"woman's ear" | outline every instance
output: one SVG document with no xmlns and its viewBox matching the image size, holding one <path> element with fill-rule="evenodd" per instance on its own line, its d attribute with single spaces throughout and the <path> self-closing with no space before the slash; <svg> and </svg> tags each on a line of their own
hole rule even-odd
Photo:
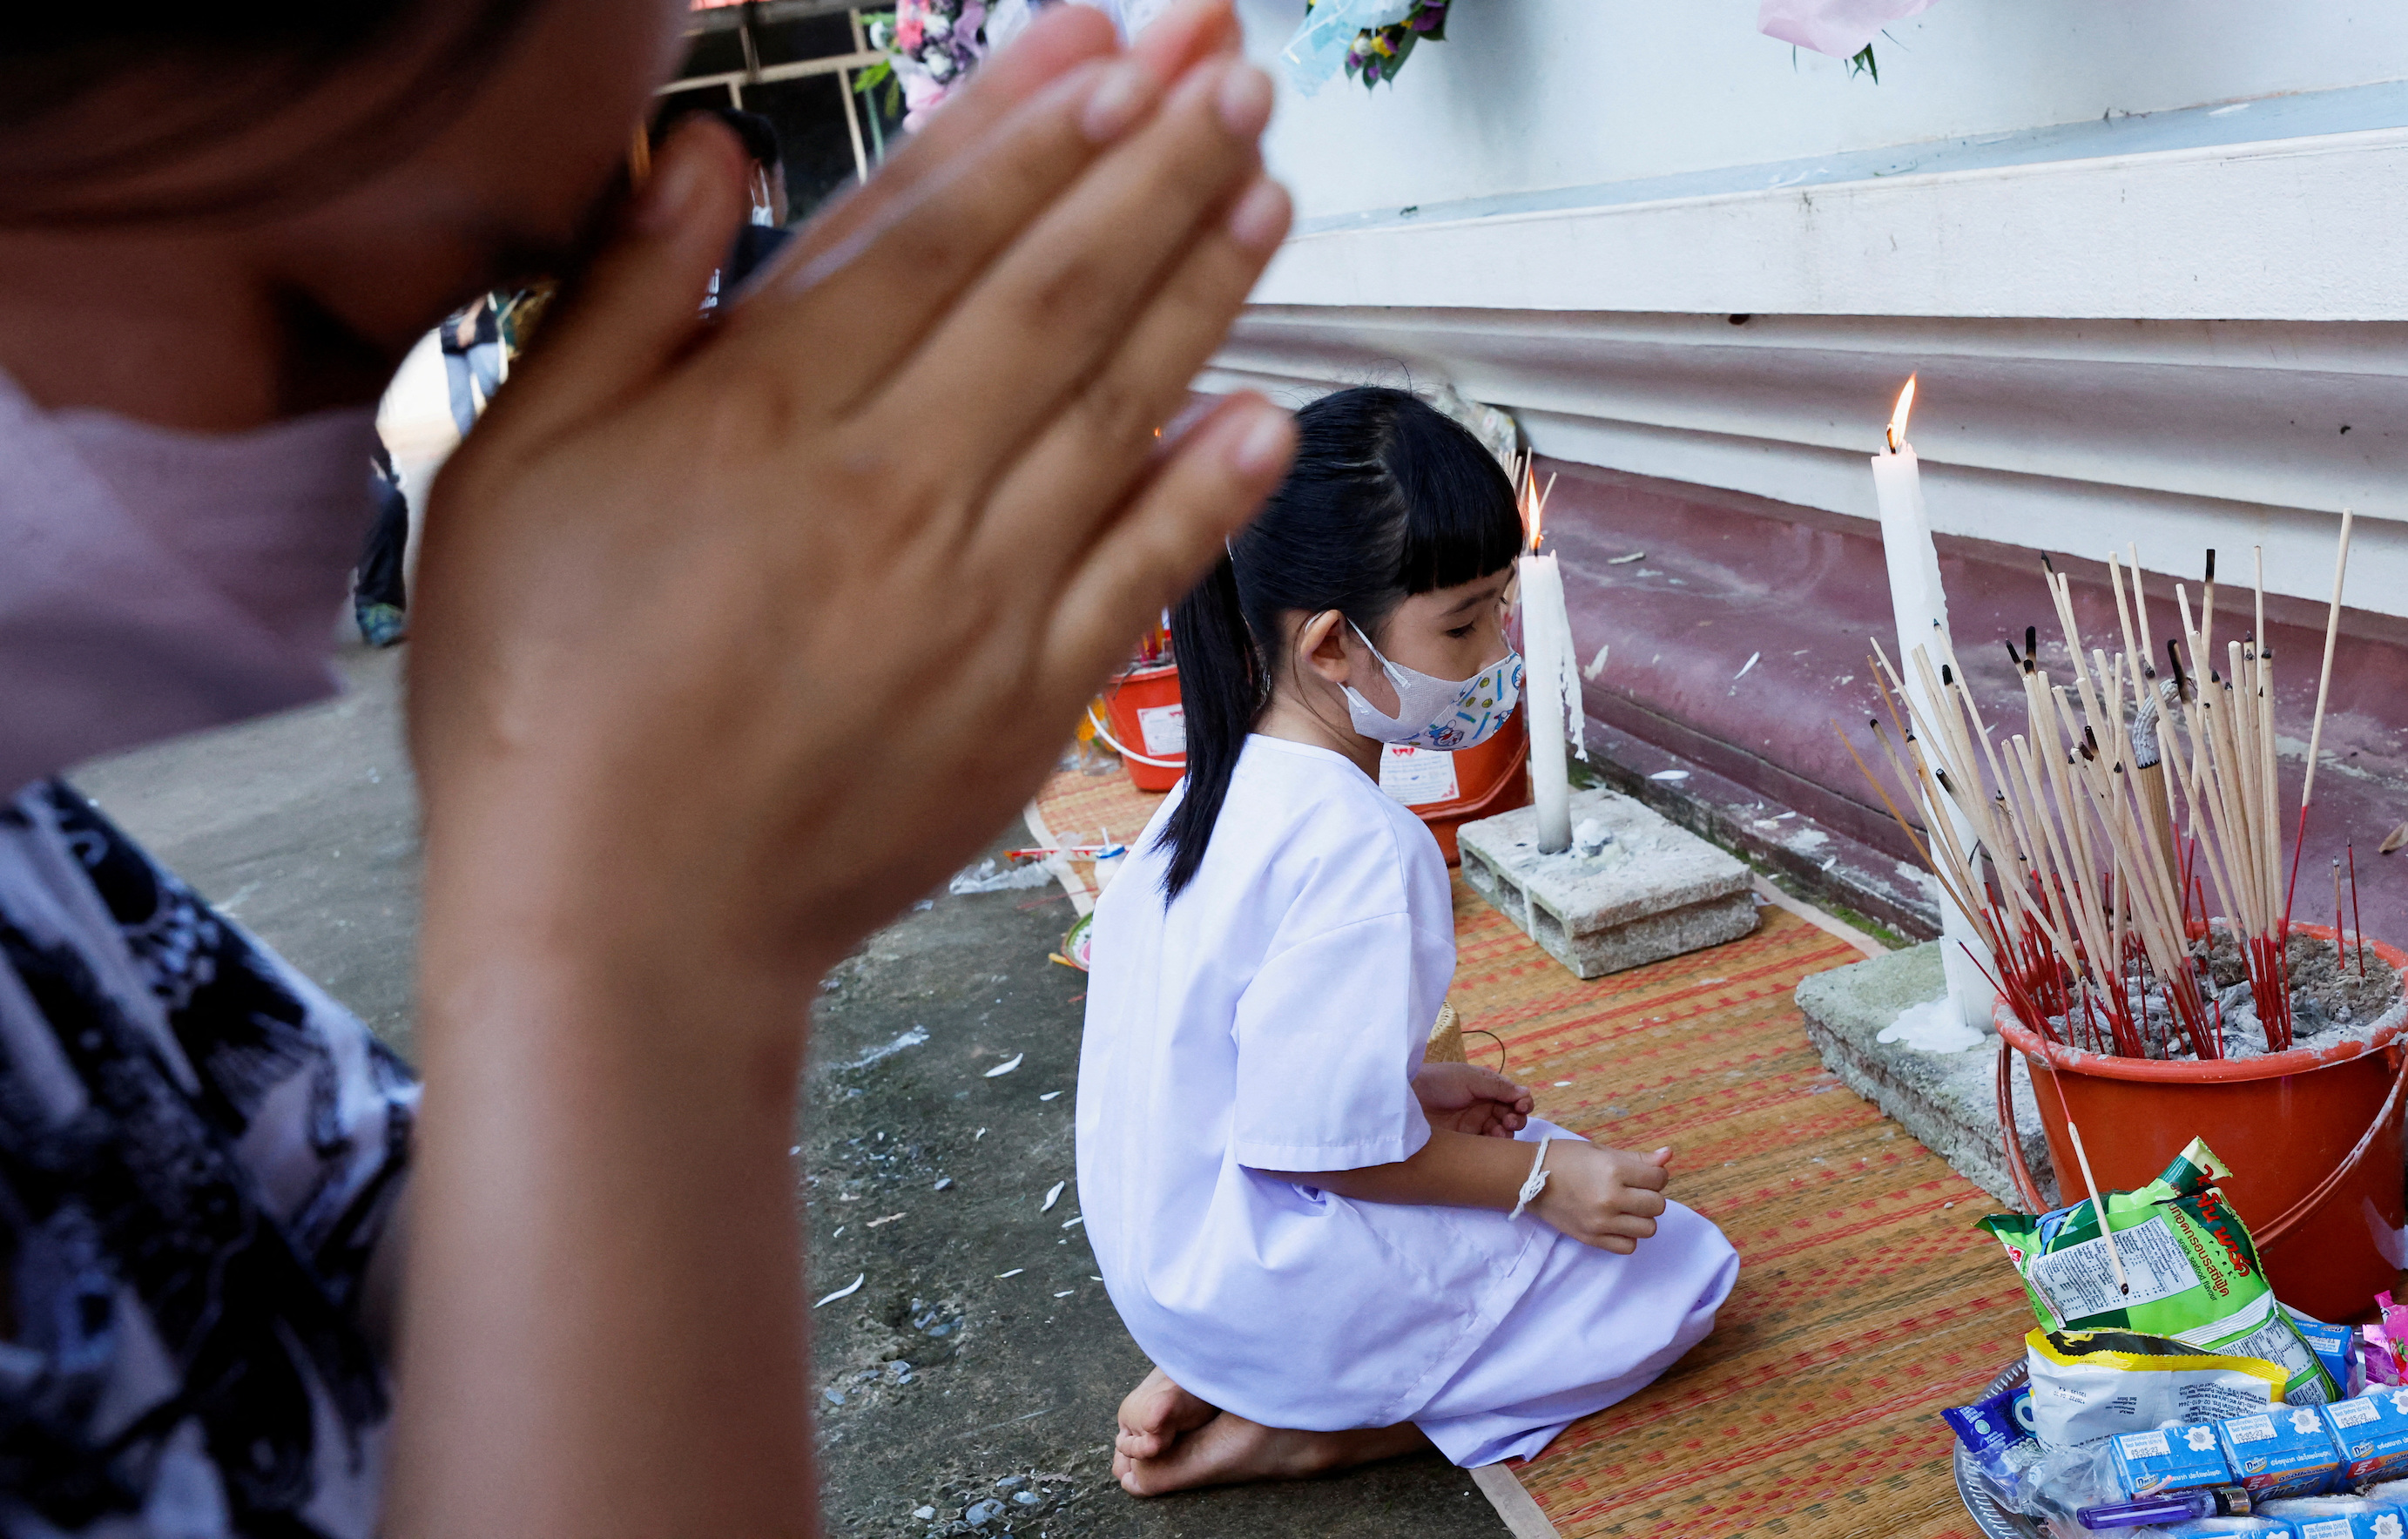
<svg viewBox="0 0 2408 1539">
<path fill-rule="evenodd" d="M 1342 686 L 1352 682 L 1352 670 L 1345 645 L 1344 617 L 1335 609 L 1310 615 L 1297 629 L 1295 641 L 1295 654 L 1302 666 L 1333 685 Z"/>
</svg>

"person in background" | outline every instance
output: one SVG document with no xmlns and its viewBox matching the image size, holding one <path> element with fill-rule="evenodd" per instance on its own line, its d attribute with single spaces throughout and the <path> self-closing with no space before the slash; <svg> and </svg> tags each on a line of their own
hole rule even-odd
<svg viewBox="0 0 2408 1539">
<path fill-rule="evenodd" d="M 715 308 L 722 295 L 732 295 L 789 240 L 787 195 L 781 167 L 781 154 L 774 124 L 766 116 L 730 107 L 691 108 L 664 122 L 654 137 L 658 143 L 697 117 L 711 118 L 726 125 L 737 137 L 750 163 L 749 186 L 751 204 L 749 220 L 738 233 L 727 258 L 714 280 L 708 308 Z"/>
<path fill-rule="evenodd" d="M 750 167 L 724 125 L 692 123 L 628 186 L 629 136 L 682 52 L 684 0 L 348 0 L 342 5 L 42 7 L 0 32 L 0 1532 L 82 1539 L 548 1539 L 817 1533 L 807 1302 L 792 1145 L 812 1002 L 824 971 L 990 840 L 1035 789 L 1104 677 L 1280 479 L 1293 437 L 1286 413 L 1243 395 L 1156 441 L 1281 241 L 1290 207 L 1258 159 L 1272 86 L 1241 59 L 1228 0 L 1191 0 L 1126 50 L 1092 11 L 1040 19 L 860 190 L 797 233 L 796 283 L 750 292 L 707 325 L 697 307 L 750 206 Z M 415 1033 L 425 1089 L 344 1009 L 153 860 L 60 777 L 93 756 L 325 698 L 381 397 L 423 337 L 466 303 L 548 274 L 571 280 L 512 386 L 443 467 L 411 586 L 408 726 L 424 849 Z"/>
<path fill-rule="evenodd" d="M 408 504 L 388 450 L 380 439 L 372 451 L 370 494 L 375 512 L 353 580 L 353 615 L 363 640 L 373 647 L 386 648 L 407 639 L 405 560 L 408 535 Z"/>
<path fill-rule="evenodd" d="M 489 293 L 445 320 L 438 339 L 445 366 L 451 410 L 457 430 L 464 440 L 474 426 L 482 404 L 490 402 L 501 382 L 501 344 L 498 309 Z"/>
</svg>

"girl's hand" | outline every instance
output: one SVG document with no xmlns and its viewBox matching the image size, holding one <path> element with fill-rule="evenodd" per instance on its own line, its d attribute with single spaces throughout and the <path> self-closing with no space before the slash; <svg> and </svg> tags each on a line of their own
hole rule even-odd
<svg viewBox="0 0 2408 1539">
<path fill-rule="evenodd" d="M 1465 1063 L 1426 1063 L 1413 1078 L 1412 1088 L 1431 1125 L 1474 1135 L 1509 1138 L 1525 1127 L 1534 1103 L 1528 1092 L 1499 1073 Z"/>
<path fill-rule="evenodd" d="M 1655 1236 L 1656 1219 L 1668 1206 L 1661 1193 L 1667 1184 L 1671 1150 L 1668 1147 L 1644 1156 L 1585 1143 L 1558 1140 L 1549 1145 L 1546 1167 L 1550 1174 L 1546 1187 L 1528 1211 L 1564 1234 L 1598 1248 L 1627 1255 L 1635 1251 L 1638 1241 Z"/>
</svg>

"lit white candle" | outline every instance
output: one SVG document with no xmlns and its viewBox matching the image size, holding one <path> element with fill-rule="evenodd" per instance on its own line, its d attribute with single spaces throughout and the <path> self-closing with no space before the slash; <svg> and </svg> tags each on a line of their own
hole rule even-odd
<svg viewBox="0 0 2408 1539">
<path fill-rule="evenodd" d="M 1553 553 L 1526 554 L 1517 561 L 1523 630 L 1530 769 L 1541 853 L 1558 853 L 1570 847 L 1567 744 L 1568 703 L 1562 683 L 1570 649 L 1568 616 L 1557 557 Z"/>
<path fill-rule="evenodd" d="M 1921 714 L 1937 717 L 1912 660 L 1915 649 L 1923 648 L 1933 661 L 1935 675 L 1942 656 L 1954 654 L 1947 626 L 1947 607 L 1920 482 L 1919 461 L 1905 435 L 1916 383 L 1912 376 L 1900 395 L 1886 434 L 1885 452 L 1870 456 L 1898 638 L 1897 667 Z M 1993 961 L 1973 921 L 1941 888 L 1939 898 L 1942 920 L 1942 964 L 1950 994 L 1966 1026 L 1984 1033 L 1991 1029 L 1996 992 L 1983 970 Z M 1961 848 L 1973 844 L 1970 830 L 1953 805 L 1925 808 L 1926 820 L 1945 815 L 1956 826 Z"/>
<path fill-rule="evenodd" d="M 1528 457 L 1524 458 L 1518 489 L 1531 550 L 1517 562 L 1517 583 L 1522 624 L 1529 762 L 1541 853 L 1555 854 L 1570 848 L 1567 742 L 1571 712 L 1582 710 L 1572 668 L 1572 645 L 1560 568 L 1555 554 L 1537 553 L 1543 535 L 1544 493 L 1537 487 Z"/>
</svg>

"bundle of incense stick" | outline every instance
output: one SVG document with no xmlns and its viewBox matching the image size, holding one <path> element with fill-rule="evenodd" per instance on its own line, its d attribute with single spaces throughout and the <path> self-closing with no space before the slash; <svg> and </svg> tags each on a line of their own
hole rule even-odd
<svg viewBox="0 0 2408 1539">
<path fill-rule="evenodd" d="M 1943 639 L 1914 647 L 1902 676 L 1876 643 L 1872 666 L 1890 724 L 1871 723 L 1895 783 L 1921 812 L 1922 833 L 1858 755 L 1856 759 L 1951 899 L 1976 922 L 2000 966 L 1992 980 L 2026 1026 L 2065 1044 L 2128 1057 L 2224 1057 L 2225 1024 L 2194 942 L 2210 936 L 2213 912 L 2239 947 L 2269 1051 L 2292 1045 L 2287 940 L 2299 836 L 2305 833 L 2352 523 L 2345 511 L 2289 884 L 2284 874 L 2272 702 L 2273 655 L 2264 637 L 2262 553 L 2258 563 L 2253 630 L 2216 652 L 2214 552 L 2196 612 L 2185 584 L 2173 590 L 2184 634 L 2166 642 L 2171 677 L 2157 674 L 2137 553 L 2107 557 L 2125 646 L 2119 654 L 2084 646 L 2067 578 L 2042 564 L 2071 666 L 2062 683 L 2040 664 L 2037 626 L 2005 647 L 2023 683 L 2025 730 L 1998 744 Z"/>
</svg>

